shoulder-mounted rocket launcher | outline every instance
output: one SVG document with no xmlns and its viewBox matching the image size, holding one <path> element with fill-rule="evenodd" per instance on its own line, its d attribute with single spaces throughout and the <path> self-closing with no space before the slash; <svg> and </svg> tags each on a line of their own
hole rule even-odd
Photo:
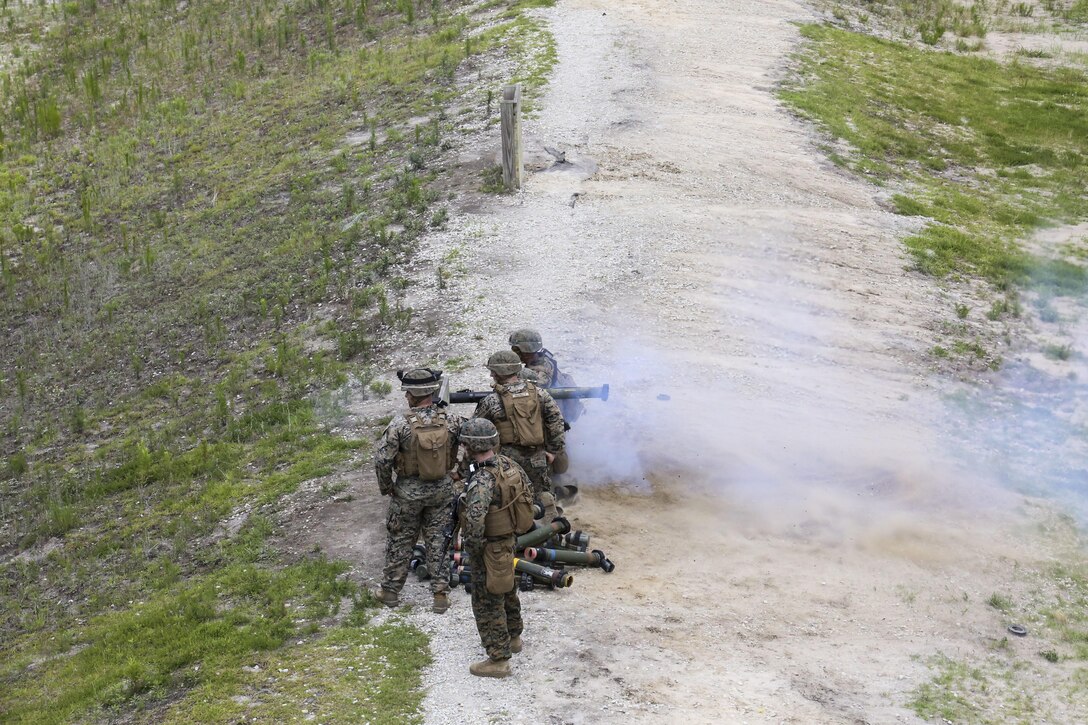
<svg viewBox="0 0 1088 725">
<path fill-rule="evenodd" d="M 560 400 L 593 398 L 607 401 L 609 396 L 609 385 L 605 384 L 597 387 L 555 387 L 541 388 L 548 392 L 553 399 Z M 443 378 L 440 389 L 437 396 L 442 404 L 476 404 L 493 391 L 482 391 L 462 390 L 450 392 L 448 378 Z"/>
</svg>

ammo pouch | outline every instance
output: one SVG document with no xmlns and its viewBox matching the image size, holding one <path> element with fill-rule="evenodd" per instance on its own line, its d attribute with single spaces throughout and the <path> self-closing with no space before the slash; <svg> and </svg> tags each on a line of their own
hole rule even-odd
<svg viewBox="0 0 1088 725">
<path fill-rule="evenodd" d="M 526 383 L 524 391 L 512 392 L 504 386 L 495 386 L 496 393 L 500 396 L 506 415 L 506 420 L 496 422 L 496 427 L 500 435 L 500 443 L 527 446 L 541 446 L 545 441 L 542 408 L 536 386 L 531 383 Z"/>
<path fill-rule="evenodd" d="M 511 536 L 498 540 L 485 542 L 483 554 L 486 577 L 486 590 L 492 594 L 506 594 L 515 588 L 513 540 Z"/>
<path fill-rule="evenodd" d="M 412 433 L 406 449 L 401 451 L 397 459 L 397 472 L 405 476 L 418 477 L 424 481 L 437 481 L 445 478 L 451 466 L 451 460 L 446 413 L 438 412 L 429 423 L 413 412 L 407 417 Z"/>
</svg>

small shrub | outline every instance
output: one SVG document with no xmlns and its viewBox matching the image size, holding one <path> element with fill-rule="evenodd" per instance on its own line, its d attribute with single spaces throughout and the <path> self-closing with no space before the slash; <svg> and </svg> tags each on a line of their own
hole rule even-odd
<svg viewBox="0 0 1088 725">
<path fill-rule="evenodd" d="M 1070 344 L 1061 345 L 1049 344 L 1044 349 L 1044 355 L 1049 359 L 1063 361 L 1069 360 L 1073 354 L 1073 348 Z"/>
<path fill-rule="evenodd" d="M 12 455 L 8 460 L 8 471 L 12 477 L 18 477 L 26 473 L 29 469 L 29 465 L 25 453 L 20 451 Z"/>
<path fill-rule="evenodd" d="M 501 165 L 493 165 L 481 171 L 482 183 L 479 191 L 486 193 L 504 193 L 506 190 L 503 180 L 503 171 Z"/>
<path fill-rule="evenodd" d="M 72 506 L 58 503 L 51 503 L 48 510 L 47 533 L 50 535 L 61 535 L 77 527 L 79 523 L 77 514 Z"/>
</svg>

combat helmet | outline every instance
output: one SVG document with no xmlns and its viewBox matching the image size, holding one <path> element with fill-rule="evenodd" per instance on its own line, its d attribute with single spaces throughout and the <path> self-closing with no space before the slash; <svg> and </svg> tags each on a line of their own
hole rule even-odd
<svg viewBox="0 0 1088 725">
<path fill-rule="evenodd" d="M 401 390 L 407 392 L 416 397 L 424 397 L 440 390 L 442 370 L 434 370 L 427 368 L 417 368 L 406 371 L 402 370 L 397 371 L 397 376 L 401 383 Z"/>
<path fill-rule="evenodd" d="M 461 441 L 466 447 L 469 452 L 484 452 L 494 449 L 499 443 L 499 434 L 494 424 L 489 420 L 482 418 L 471 418 L 461 425 L 459 437 Z"/>
<path fill-rule="evenodd" d="M 518 355 L 512 351 L 508 350 L 493 353 L 488 360 L 487 364 L 487 368 L 498 376 L 503 377 L 515 375 L 521 370 L 522 364 Z"/>
<path fill-rule="evenodd" d="M 513 351 L 524 354 L 531 354 L 540 352 L 543 349 L 542 338 L 539 332 L 531 329 L 524 328 L 512 332 L 509 336 L 509 343 Z"/>
<path fill-rule="evenodd" d="M 539 386 L 540 384 L 540 376 L 536 371 L 527 367 L 523 367 L 517 374 L 519 378 L 527 382 L 531 382 Z"/>
</svg>

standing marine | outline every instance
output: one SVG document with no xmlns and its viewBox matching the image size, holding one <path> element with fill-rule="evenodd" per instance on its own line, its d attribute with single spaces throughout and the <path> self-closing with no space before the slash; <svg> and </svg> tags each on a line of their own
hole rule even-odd
<svg viewBox="0 0 1088 725">
<path fill-rule="evenodd" d="M 509 458 L 494 451 L 499 446 L 499 432 L 489 419 L 472 418 L 462 426 L 460 440 L 471 462 L 460 515 L 461 532 L 472 566 L 472 609 L 481 641 L 487 653 L 487 659 L 473 664 L 468 668 L 473 675 L 484 677 L 505 677 L 511 674 L 509 661 L 512 653 L 521 652 L 523 624 L 514 569 L 514 551 L 516 535 L 531 528 L 533 519 L 529 482 L 524 470 Z"/>
<path fill-rule="evenodd" d="M 544 509 L 546 522 L 558 516 L 549 473 L 549 464 L 565 451 L 565 423 L 559 406 L 547 391 L 518 376 L 523 364 L 513 351 L 500 351 L 490 357 L 487 364 L 494 382 L 493 391 L 479 402 L 473 416 L 491 421 L 497 428 L 501 444 L 501 454 L 508 457 L 524 469 L 532 484 L 533 495 Z"/>
<path fill-rule="evenodd" d="M 446 531 L 452 523 L 452 505 L 455 494 L 451 473 L 456 467 L 462 417 L 436 406 L 433 396 L 441 386 L 441 371 L 420 368 L 398 373 L 410 411 L 396 414 L 382 435 L 375 457 L 375 471 L 381 495 L 390 497 L 387 518 L 387 542 L 382 585 L 376 597 L 388 607 L 399 605 L 399 593 L 405 582 L 414 545 L 421 536 L 426 547 L 426 564 L 430 573 L 434 613 L 444 613 L 449 607 L 449 560 L 446 553 Z"/>
</svg>

